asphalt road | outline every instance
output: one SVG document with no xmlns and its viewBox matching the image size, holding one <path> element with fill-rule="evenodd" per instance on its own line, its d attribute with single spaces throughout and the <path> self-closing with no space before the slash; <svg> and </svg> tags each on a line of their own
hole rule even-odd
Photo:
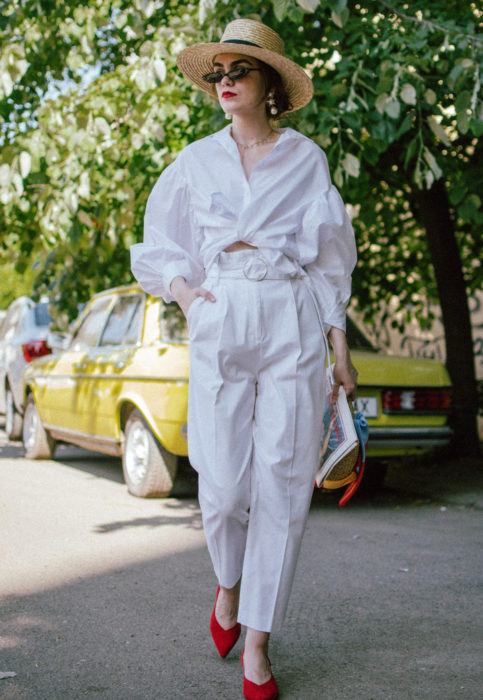
<svg viewBox="0 0 483 700">
<path fill-rule="evenodd" d="M 0 436 L 0 696 L 3 700 L 85 698 L 117 700 L 234 699 L 242 698 L 241 641 L 224 662 L 218 657 L 209 635 L 209 621 L 216 585 L 205 546 L 193 474 L 183 474 L 174 496 L 163 501 L 131 498 L 123 485 L 119 461 L 72 448 L 61 448 L 55 461 L 36 462 L 23 459 L 21 447 Z M 385 489 L 374 496 L 361 496 L 339 511 L 335 495 L 315 493 L 287 621 L 283 632 L 272 637 L 271 657 L 283 700 L 477 699 L 483 698 L 482 549 L 483 478 L 474 462 L 428 466 L 412 464 L 390 470 Z"/>
</svg>

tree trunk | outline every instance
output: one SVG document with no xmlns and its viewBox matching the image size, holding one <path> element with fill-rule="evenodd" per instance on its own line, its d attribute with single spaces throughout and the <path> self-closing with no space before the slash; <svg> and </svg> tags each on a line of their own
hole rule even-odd
<svg viewBox="0 0 483 700">
<path fill-rule="evenodd" d="M 452 424 L 454 432 L 454 445 L 459 455 L 478 456 L 480 452 L 477 424 L 478 398 L 475 371 L 471 324 L 465 281 L 463 276 L 460 255 L 455 233 L 447 192 L 442 182 L 438 181 L 428 190 L 413 189 L 413 199 L 412 203 L 415 216 L 425 228 L 436 280 L 445 331 L 447 366 L 453 386 L 453 401 Z"/>
</svg>

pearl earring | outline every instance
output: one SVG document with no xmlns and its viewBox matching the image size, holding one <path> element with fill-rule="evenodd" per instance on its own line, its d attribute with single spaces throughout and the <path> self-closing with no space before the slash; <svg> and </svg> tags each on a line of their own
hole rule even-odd
<svg viewBox="0 0 483 700">
<path fill-rule="evenodd" d="M 278 113 L 278 109 L 276 105 L 274 93 L 273 89 L 269 94 L 267 100 L 267 104 L 269 108 L 270 114 L 275 117 Z"/>
<path fill-rule="evenodd" d="M 228 113 L 225 113 L 225 117 L 227 120 L 231 120 L 232 118 L 232 114 Z"/>
</svg>

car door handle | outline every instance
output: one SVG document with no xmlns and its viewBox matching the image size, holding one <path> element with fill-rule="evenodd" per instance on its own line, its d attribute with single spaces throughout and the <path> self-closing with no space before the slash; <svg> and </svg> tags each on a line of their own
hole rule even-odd
<svg viewBox="0 0 483 700">
<path fill-rule="evenodd" d="M 81 362 L 77 363 L 74 363 L 73 365 L 74 369 L 79 370 L 85 370 L 87 367 L 87 363 Z"/>
</svg>

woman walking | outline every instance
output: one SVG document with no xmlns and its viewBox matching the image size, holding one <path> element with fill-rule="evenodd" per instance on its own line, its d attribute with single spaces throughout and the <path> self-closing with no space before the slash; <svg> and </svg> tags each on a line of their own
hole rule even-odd
<svg viewBox="0 0 483 700">
<path fill-rule="evenodd" d="M 187 317 L 190 333 L 190 366 L 188 437 L 190 461 L 199 474 L 199 497 L 207 543 L 219 584 L 211 617 L 210 632 L 222 658 L 236 645 L 243 624 L 247 627 L 242 662 L 244 673 L 243 696 L 249 700 L 268 700 L 279 696 L 268 656 L 269 634 L 280 627 L 285 615 L 312 494 L 322 427 L 325 373 L 323 332 L 327 333 L 335 352 L 335 392 L 341 384 L 348 395 L 354 396 L 357 374 L 351 363 L 345 337 L 345 309 L 349 299 L 351 274 L 356 258 L 353 230 L 339 194 L 331 183 L 325 155 L 317 145 L 291 128 L 275 129 L 272 121 L 305 105 L 313 95 L 312 83 L 302 68 L 284 56 L 281 37 L 259 21 L 241 19 L 229 23 L 219 43 L 193 45 L 180 53 L 177 64 L 188 79 L 217 99 L 233 121 L 223 130 L 189 145 L 161 175 L 150 196 L 146 209 L 144 242 L 132 247 L 132 271 L 145 290 L 168 301 L 175 299 Z"/>
</svg>

